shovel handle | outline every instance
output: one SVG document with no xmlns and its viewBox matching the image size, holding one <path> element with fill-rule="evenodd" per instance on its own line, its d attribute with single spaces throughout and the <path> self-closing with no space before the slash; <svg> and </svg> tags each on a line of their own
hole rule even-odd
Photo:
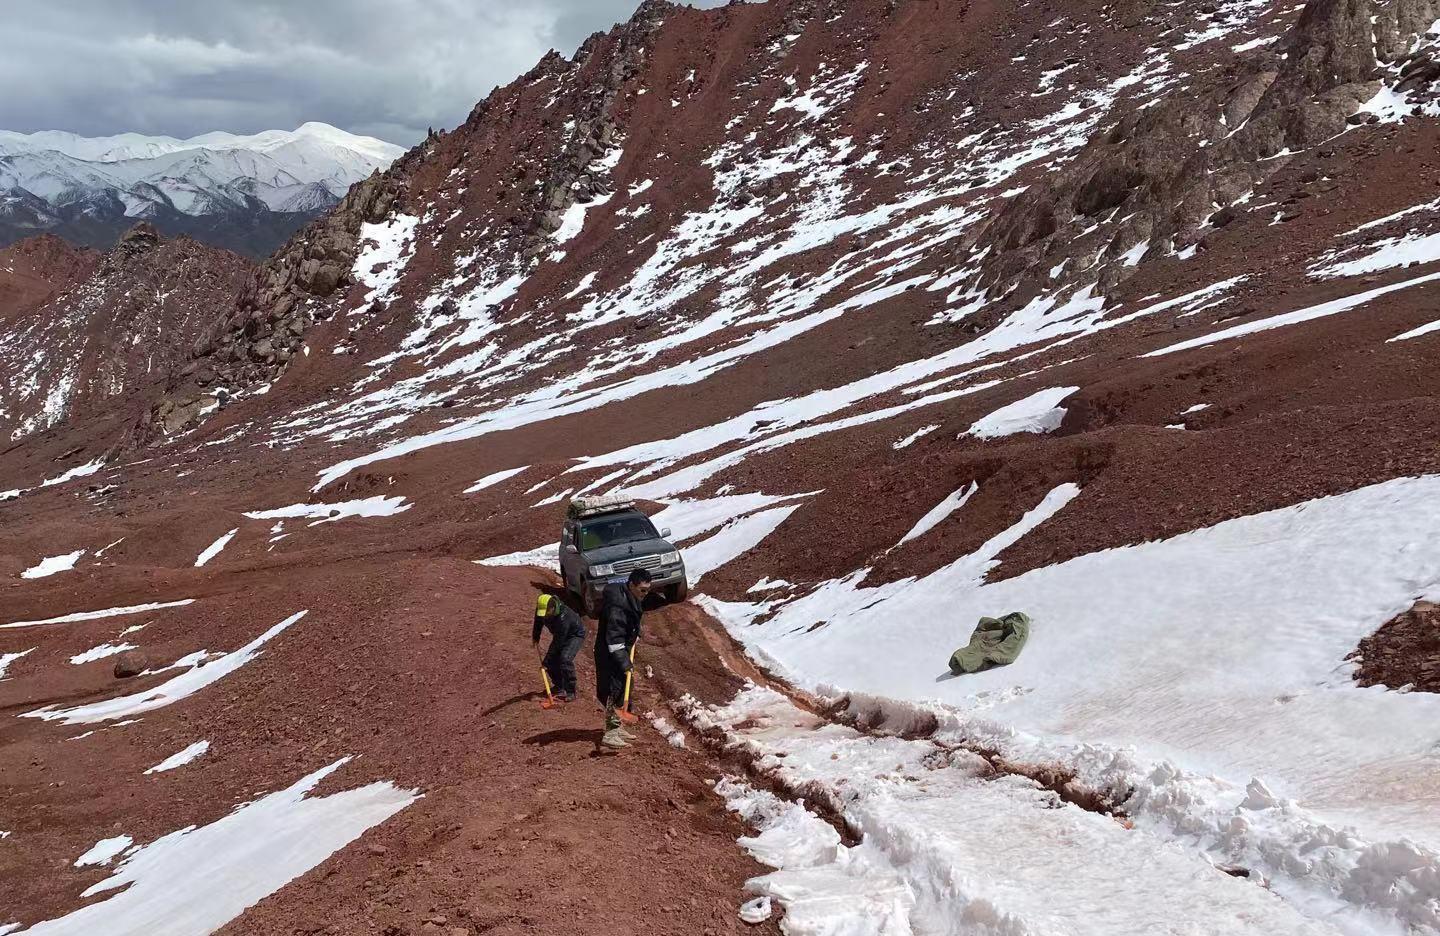
<svg viewBox="0 0 1440 936">
<path fill-rule="evenodd" d="M 631 669 L 627 671 L 626 676 L 622 709 L 628 712 L 630 709 L 630 702 L 634 660 L 636 647 L 633 643 L 630 648 L 629 655 L 631 665 Z"/>
</svg>

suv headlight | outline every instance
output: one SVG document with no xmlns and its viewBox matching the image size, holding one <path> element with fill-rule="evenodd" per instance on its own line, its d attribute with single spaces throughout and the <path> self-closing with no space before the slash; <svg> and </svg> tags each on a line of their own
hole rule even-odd
<svg viewBox="0 0 1440 936">
<path fill-rule="evenodd" d="M 614 571 L 612 564 L 597 564 L 590 567 L 590 571 L 592 576 L 601 577 L 609 577 Z"/>
<path fill-rule="evenodd" d="M 680 553 L 676 551 L 664 553 L 661 557 L 662 564 L 668 566 L 678 564 L 680 561 Z"/>
</svg>

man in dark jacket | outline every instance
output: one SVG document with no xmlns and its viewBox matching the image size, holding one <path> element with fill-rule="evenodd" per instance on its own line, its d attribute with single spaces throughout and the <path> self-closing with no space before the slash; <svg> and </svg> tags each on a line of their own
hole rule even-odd
<svg viewBox="0 0 1440 936">
<path fill-rule="evenodd" d="M 634 737 L 623 729 L 618 710 L 623 700 L 626 676 L 632 668 L 631 651 L 639 637 L 644 600 L 651 590 L 651 575 L 643 569 L 636 569 L 630 574 L 627 584 L 608 584 L 603 593 L 594 651 L 597 683 L 597 697 L 605 709 L 605 731 L 600 743 L 602 747 L 614 750 L 625 747 Z"/>
<path fill-rule="evenodd" d="M 586 634 L 582 620 L 578 614 L 553 595 L 542 593 L 537 600 L 532 633 L 532 645 L 538 650 L 542 630 L 549 630 L 552 637 L 548 650 L 542 657 L 542 664 L 551 681 L 555 698 L 562 702 L 575 701 L 577 685 L 575 661 Z"/>
</svg>

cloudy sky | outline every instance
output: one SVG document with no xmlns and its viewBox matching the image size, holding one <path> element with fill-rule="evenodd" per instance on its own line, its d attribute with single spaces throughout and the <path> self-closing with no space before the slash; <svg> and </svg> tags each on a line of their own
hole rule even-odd
<svg viewBox="0 0 1440 936">
<path fill-rule="evenodd" d="M 292 128 L 309 119 L 408 145 L 422 137 L 427 126 L 453 128 L 496 84 L 504 84 L 533 65 L 551 47 L 570 55 L 587 36 L 628 17 L 639 0 L 5 0 L 5 49 L 0 62 L 0 130 L 60 129 L 93 136 L 128 131 L 185 137 L 213 130 L 240 132 Z M 697 6 L 720 6 L 725 0 L 688 0 Z"/>
</svg>

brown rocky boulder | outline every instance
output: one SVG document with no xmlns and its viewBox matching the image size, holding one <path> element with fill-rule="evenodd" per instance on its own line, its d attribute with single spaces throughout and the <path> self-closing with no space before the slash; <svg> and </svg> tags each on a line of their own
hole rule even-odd
<svg viewBox="0 0 1440 936">
<path fill-rule="evenodd" d="M 118 679 L 130 678 L 141 674 L 149 669 L 150 663 L 148 657 L 142 650 L 129 650 L 117 655 L 113 670 L 114 676 Z"/>
</svg>

